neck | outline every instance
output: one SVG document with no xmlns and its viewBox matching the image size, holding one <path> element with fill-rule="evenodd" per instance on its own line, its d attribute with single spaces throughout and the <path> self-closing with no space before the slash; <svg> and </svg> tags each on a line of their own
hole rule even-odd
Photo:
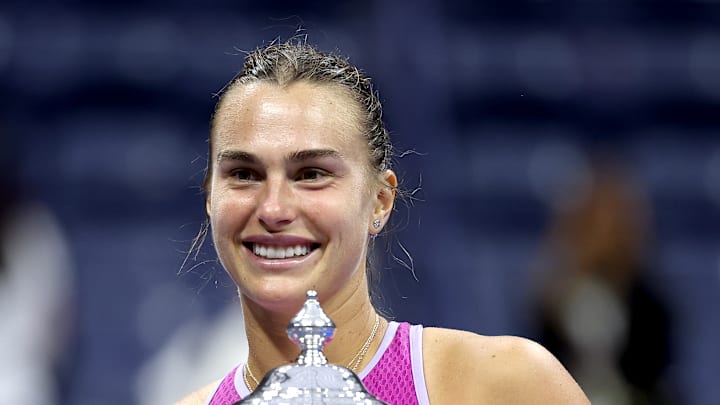
<svg viewBox="0 0 720 405">
<path fill-rule="evenodd" d="M 367 286 L 363 276 L 362 282 L 352 288 L 344 289 L 348 292 L 344 296 L 342 291 L 326 301 L 320 298 L 323 309 L 336 325 L 335 335 L 323 350 L 329 362 L 346 367 L 358 353 L 369 338 L 376 320 L 376 312 L 370 302 Z M 268 311 L 241 294 L 249 349 L 248 363 L 254 374 L 259 379 L 272 369 L 295 361 L 300 351 L 298 347 L 288 339 L 286 327 L 296 313 L 278 313 Z M 364 367 L 378 348 L 387 324 L 385 320 L 380 317 L 380 323 L 365 355 L 357 365 L 356 372 Z"/>
</svg>

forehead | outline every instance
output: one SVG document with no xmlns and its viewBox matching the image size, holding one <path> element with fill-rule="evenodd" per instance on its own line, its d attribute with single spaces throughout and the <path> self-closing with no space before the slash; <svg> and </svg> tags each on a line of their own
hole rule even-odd
<svg viewBox="0 0 720 405">
<path fill-rule="evenodd" d="M 231 88 L 224 96 L 215 114 L 212 135 L 214 154 L 220 149 L 227 147 L 240 147 L 244 149 L 254 146 L 307 148 L 326 147 L 340 148 L 368 154 L 363 147 L 364 143 L 360 132 L 358 107 L 354 100 L 342 89 L 333 85 L 299 82 L 284 87 L 270 83 L 258 82 Z"/>
</svg>

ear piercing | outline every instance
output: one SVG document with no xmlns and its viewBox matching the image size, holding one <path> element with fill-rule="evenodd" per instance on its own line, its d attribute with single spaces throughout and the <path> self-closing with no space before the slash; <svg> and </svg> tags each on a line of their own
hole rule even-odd
<svg viewBox="0 0 720 405">
<path fill-rule="evenodd" d="M 373 221 L 373 225 L 375 229 L 376 229 L 380 228 L 381 224 L 381 221 L 379 219 L 376 219 Z"/>
</svg>

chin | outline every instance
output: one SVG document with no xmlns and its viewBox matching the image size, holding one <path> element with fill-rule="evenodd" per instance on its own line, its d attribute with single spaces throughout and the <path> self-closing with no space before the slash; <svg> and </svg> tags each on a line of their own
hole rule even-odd
<svg viewBox="0 0 720 405">
<path fill-rule="evenodd" d="M 272 312 L 285 313 L 292 316 L 299 311 L 305 301 L 306 294 L 307 290 L 315 288 L 297 284 L 289 285 L 276 280 L 268 283 L 269 285 L 244 289 L 240 287 L 240 292 L 249 300 L 261 307 Z"/>
</svg>

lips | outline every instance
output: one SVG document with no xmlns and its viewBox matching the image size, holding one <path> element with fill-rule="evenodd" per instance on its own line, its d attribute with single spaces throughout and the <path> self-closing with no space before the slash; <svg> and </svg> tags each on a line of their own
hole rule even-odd
<svg viewBox="0 0 720 405">
<path fill-rule="evenodd" d="M 290 246 L 278 246 L 258 244 L 252 244 L 252 252 L 257 256 L 269 259 L 281 259 L 305 256 L 313 250 L 313 244 L 298 245 Z"/>
<path fill-rule="evenodd" d="M 266 237 L 248 238 L 243 241 L 243 245 L 256 256 L 263 259 L 278 260 L 304 257 L 320 246 L 320 244 L 302 238 L 284 236 L 280 237 Z"/>
</svg>

